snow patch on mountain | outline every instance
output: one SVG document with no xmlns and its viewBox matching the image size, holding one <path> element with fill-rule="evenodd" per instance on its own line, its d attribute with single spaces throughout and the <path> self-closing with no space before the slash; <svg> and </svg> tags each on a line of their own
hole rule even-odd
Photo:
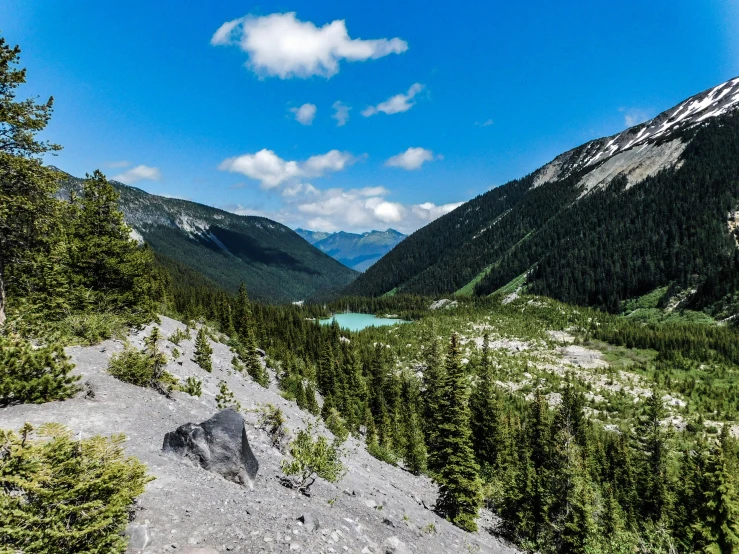
<svg viewBox="0 0 739 554">
<path fill-rule="evenodd" d="M 630 151 L 635 152 L 630 156 L 624 156 L 610 168 L 620 165 L 629 166 L 629 183 L 635 185 L 637 176 L 644 173 L 640 180 L 676 162 L 674 156 L 678 148 L 675 139 L 669 142 L 672 146 L 663 150 L 663 143 L 672 136 L 703 124 L 708 120 L 739 108 L 739 76 L 690 98 L 650 120 L 612 136 L 592 141 L 562 154 L 540 169 L 535 176 L 533 186 L 537 187 L 545 183 L 564 178 L 591 167 L 595 168 L 616 156 Z M 584 176 L 583 181 L 588 180 L 591 186 L 596 186 L 604 183 L 603 179 L 591 178 Z M 659 159 L 663 159 L 665 165 L 656 165 Z M 681 154 L 685 147 L 683 142 L 682 149 L 677 155 Z"/>
</svg>

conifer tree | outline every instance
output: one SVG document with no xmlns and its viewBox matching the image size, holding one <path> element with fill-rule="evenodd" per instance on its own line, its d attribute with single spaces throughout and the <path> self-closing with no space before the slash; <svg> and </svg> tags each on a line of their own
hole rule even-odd
<svg viewBox="0 0 739 554">
<path fill-rule="evenodd" d="M 496 465 L 498 448 L 501 442 L 498 431 L 501 415 L 501 408 L 494 382 L 494 378 L 489 353 L 489 336 L 486 332 L 483 338 L 482 356 L 477 368 L 477 381 L 470 398 L 470 404 L 471 418 L 470 423 L 472 434 L 473 446 L 478 461 L 490 465 Z"/>
<path fill-rule="evenodd" d="M 708 457 L 703 478 L 700 484 L 699 496 L 701 504 L 696 515 L 698 521 L 692 526 L 695 533 L 694 540 L 694 551 L 704 554 L 732 554 L 739 551 L 739 504 L 734 482 L 735 478 L 729 471 L 726 455 L 730 440 L 728 432 L 728 425 L 724 424 L 721 439 L 712 449 Z"/>
<path fill-rule="evenodd" d="M 253 329 L 249 329 L 245 338 L 244 353 L 245 359 L 243 359 L 246 371 L 252 378 L 256 382 L 265 388 L 269 386 L 269 376 L 265 368 L 262 364 L 261 358 L 258 353 Z"/>
<path fill-rule="evenodd" d="M 78 391 L 76 383 L 81 377 L 69 375 L 74 366 L 69 361 L 60 345 L 54 344 L 36 348 L 29 342 L 16 335 L 4 335 L 0 333 L 0 405 L 19 403 L 39 403 L 69 398 Z"/>
<path fill-rule="evenodd" d="M 317 401 L 316 396 L 315 390 L 310 380 L 305 388 L 306 406 L 309 412 L 314 415 L 318 415 L 320 412 L 320 408 Z"/>
<path fill-rule="evenodd" d="M 43 154 L 60 150 L 60 146 L 36 140 L 36 135 L 45 128 L 51 117 L 53 106 L 53 96 L 44 103 L 37 103 L 32 99 L 16 101 L 17 88 L 26 82 L 26 70 L 18 67 L 20 50 L 19 46 L 11 47 L 0 36 L 0 326 L 5 322 L 7 295 L 28 293 L 21 276 L 31 274 L 21 268 L 38 259 L 40 254 L 48 252 L 52 237 L 58 235 L 60 222 L 61 204 L 52 195 L 57 189 L 56 173 L 43 166 L 40 159 Z M 14 274 L 19 279 L 14 282 Z"/>
<path fill-rule="evenodd" d="M 639 418 L 637 429 L 637 442 L 641 456 L 640 463 L 639 485 L 642 509 L 642 515 L 654 521 L 661 520 L 668 498 L 667 467 L 667 450 L 665 433 L 661 427 L 661 420 L 666 416 L 662 400 L 657 390 L 653 390 L 650 396 L 646 399 L 642 414 Z"/>
<path fill-rule="evenodd" d="M 201 327 L 197 334 L 195 342 L 195 348 L 193 360 L 195 363 L 207 372 L 212 372 L 212 361 L 211 357 L 213 352 L 212 348 L 209 343 L 208 338 L 203 327 Z"/>
<path fill-rule="evenodd" d="M 402 386 L 401 420 L 402 440 L 402 455 L 405 466 L 412 474 L 418 475 L 426 469 L 426 450 L 422 431 L 417 412 L 418 400 L 418 392 L 415 380 L 404 378 Z"/>
<path fill-rule="evenodd" d="M 465 371 L 462 365 L 458 348 L 458 342 L 456 334 L 451 337 L 446 359 L 446 377 L 444 383 L 441 409 L 444 415 L 444 423 L 440 425 L 437 436 L 439 443 L 438 461 L 440 466 L 437 479 L 440 485 L 437 509 L 450 521 L 462 529 L 473 531 L 477 530 L 476 518 L 482 502 L 481 485 L 478 474 L 479 468 L 475 461 L 469 424 L 470 417 L 468 403 L 469 397 Z"/>
<path fill-rule="evenodd" d="M 131 229 L 125 224 L 122 212 L 118 208 L 119 194 L 100 171 L 96 171 L 84 181 L 76 218 L 71 226 L 70 239 L 70 265 L 76 289 L 75 301 L 79 309 L 85 310 L 101 304 L 112 311 L 125 312 L 131 316 L 133 322 L 145 323 L 155 316 L 155 301 L 160 295 L 152 252 L 146 247 L 141 247 L 130 237 Z"/>
<path fill-rule="evenodd" d="M 438 433 L 446 417 L 442 411 L 443 395 L 446 375 L 443 363 L 443 356 L 440 343 L 432 326 L 425 329 L 422 336 L 423 349 L 421 357 L 424 366 L 423 377 L 423 392 L 422 396 L 424 409 L 424 428 L 428 453 L 427 464 L 429 470 L 433 473 L 438 471 L 441 467 L 441 447 Z"/>
</svg>

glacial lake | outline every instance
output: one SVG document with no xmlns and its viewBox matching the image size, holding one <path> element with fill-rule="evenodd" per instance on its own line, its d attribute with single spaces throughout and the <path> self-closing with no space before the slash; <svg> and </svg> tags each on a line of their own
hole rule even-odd
<svg viewBox="0 0 739 554">
<path fill-rule="evenodd" d="M 359 331 L 371 326 L 384 326 L 402 323 L 408 323 L 408 321 L 400 319 L 385 318 L 381 318 L 371 314 L 353 313 L 345 313 L 341 314 L 335 314 L 332 318 L 319 320 L 319 324 L 328 325 L 335 319 L 341 328 L 351 331 Z"/>
</svg>

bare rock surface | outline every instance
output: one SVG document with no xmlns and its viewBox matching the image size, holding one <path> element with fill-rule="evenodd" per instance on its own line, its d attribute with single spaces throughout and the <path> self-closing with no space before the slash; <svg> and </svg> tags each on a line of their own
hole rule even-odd
<svg viewBox="0 0 739 554">
<path fill-rule="evenodd" d="M 251 450 L 246 432 L 243 416 L 230 406 L 199 425 L 188 423 L 165 435 L 163 445 L 163 452 L 191 460 L 204 469 L 211 471 L 239 484 L 252 486 L 258 470 L 258 462 Z"/>
<path fill-rule="evenodd" d="M 115 380 L 106 370 L 110 357 L 124 348 L 123 342 L 112 339 L 91 347 L 72 347 L 67 349 L 85 386 L 74 399 L 38 405 L 19 405 L 0 409 L 0 427 L 17 430 L 27 421 L 35 426 L 47 422 L 59 422 L 69 427 L 78 438 L 124 433 L 126 453 L 142 460 L 154 478 L 137 502 L 134 521 L 128 531 L 140 539 L 129 547 L 129 553 L 159 554 L 170 553 L 211 554 L 224 552 L 381 553 L 401 545 L 414 554 L 457 554 L 462 552 L 511 553 L 519 551 L 488 532 L 495 524 L 495 515 L 482 510 L 479 531 L 473 534 L 459 530 L 428 509 L 434 504 L 438 490 L 428 478 L 413 476 L 402 469 L 385 464 L 368 455 L 361 442 L 351 438 L 344 444 L 347 475 L 335 485 L 318 479 L 309 498 L 279 484 L 280 463 L 286 457 L 272 445 L 268 436 L 259 427 L 258 407 L 270 403 L 282 409 L 292 434 L 314 418 L 280 396 L 274 382 L 267 390 L 232 368 L 232 354 L 226 345 L 213 342 L 213 373 L 205 372 L 192 362 L 194 332 L 176 348 L 184 354 L 165 368 L 182 381 L 191 376 L 203 381 L 200 399 L 177 391 L 170 400 L 159 393 Z M 243 429 L 259 466 L 252 489 L 208 471 L 186 459 L 162 452 L 164 435 L 190 422 L 205 422 L 219 412 L 215 400 L 220 381 L 225 381 L 242 407 L 245 423 Z M 159 326 L 165 338 L 185 325 L 163 316 Z M 140 349 L 152 326 L 129 336 L 130 342 Z M 158 347 L 169 355 L 176 346 L 162 339 Z M 330 432 L 319 424 L 320 431 L 330 437 Z"/>
</svg>

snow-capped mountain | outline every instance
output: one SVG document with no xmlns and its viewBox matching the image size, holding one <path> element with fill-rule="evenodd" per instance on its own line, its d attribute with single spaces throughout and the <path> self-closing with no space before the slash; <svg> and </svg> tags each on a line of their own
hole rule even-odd
<svg viewBox="0 0 739 554">
<path fill-rule="evenodd" d="M 381 295 L 391 291 L 427 294 L 489 294 L 522 288 L 577 303 L 596 305 L 617 311 L 622 301 L 669 285 L 698 293 L 691 296 L 692 306 L 727 316 L 739 309 L 739 222 L 739 78 L 732 79 L 683 101 L 650 120 L 611 136 L 594 140 L 563 153 L 529 175 L 496 188 L 472 200 L 411 235 L 349 286 L 349 294 Z"/>
</svg>

